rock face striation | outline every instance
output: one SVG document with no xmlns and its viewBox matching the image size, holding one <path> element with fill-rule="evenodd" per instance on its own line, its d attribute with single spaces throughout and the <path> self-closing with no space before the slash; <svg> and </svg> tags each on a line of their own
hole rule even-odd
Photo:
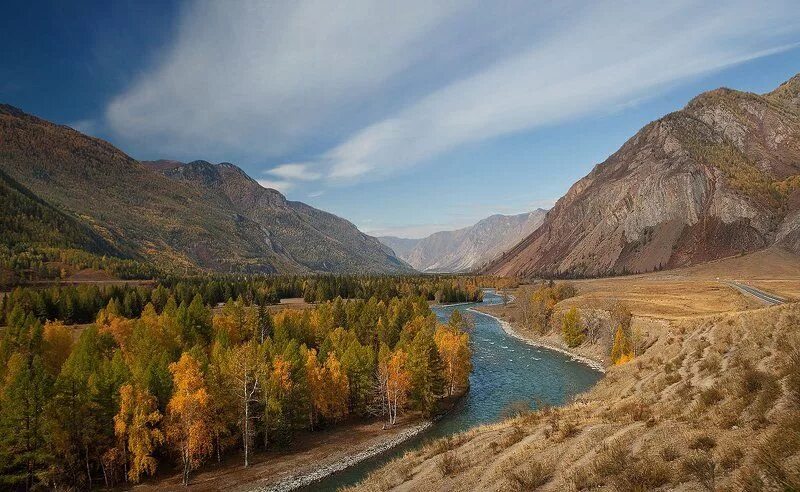
<svg viewBox="0 0 800 492">
<path fill-rule="evenodd" d="M 380 237 L 380 241 L 392 248 L 396 255 L 418 270 L 425 272 L 462 272 L 476 270 L 503 253 L 532 232 L 541 224 L 546 211 L 540 209 L 531 212 L 517 215 L 493 215 L 480 221 L 472 226 L 452 231 L 437 232 L 425 238 L 416 240 L 391 237 Z"/>
<path fill-rule="evenodd" d="M 548 213 L 542 226 L 483 270 L 489 274 L 505 275 L 591 276 L 651 271 L 688 265 L 775 246 L 800 252 L 800 74 L 769 93 L 760 95 L 722 88 L 698 95 L 685 107 L 645 126 L 615 153 L 572 186 Z"/>
<path fill-rule="evenodd" d="M 138 162 L 104 140 L 87 136 L 69 127 L 53 124 L 8 105 L 0 105 L 0 174 L 4 187 L 28 195 L 28 201 L 48 214 L 38 213 L 63 229 L 63 234 L 53 241 L 41 234 L 35 242 L 59 247 L 72 246 L 147 261 L 168 268 L 195 268 L 224 272 L 298 273 L 311 272 L 395 273 L 412 271 L 375 239 L 362 233 L 350 222 L 299 202 L 290 201 L 275 190 L 263 188 L 236 166 L 226 163 L 215 165 L 202 161 L 186 164 L 175 161 Z"/>
</svg>

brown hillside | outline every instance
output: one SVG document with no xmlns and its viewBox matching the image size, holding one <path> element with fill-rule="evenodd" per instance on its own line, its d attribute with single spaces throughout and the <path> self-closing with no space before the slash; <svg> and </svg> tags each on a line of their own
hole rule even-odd
<svg viewBox="0 0 800 492">
<path fill-rule="evenodd" d="M 548 214 L 543 225 L 501 258 L 487 267 L 486 272 L 501 275 L 533 275 L 588 276 L 649 271 L 690 265 L 762 249 L 775 243 L 800 253 L 800 105 L 800 78 L 796 77 L 769 94 L 759 95 L 720 88 L 696 97 L 684 108 L 647 125 L 611 156 L 572 186 Z"/>
</svg>

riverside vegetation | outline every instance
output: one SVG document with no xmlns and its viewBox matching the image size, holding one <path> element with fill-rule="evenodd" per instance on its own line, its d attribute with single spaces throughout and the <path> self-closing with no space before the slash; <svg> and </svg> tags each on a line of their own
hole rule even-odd
<svg viewBox="0 0 800 492">
<path fill-rule="evenodd" d="M 237 281 L 223 278 L 179 280 L 148 286 L 18 288 L 2 298 L 3 327 L 0 350 L 0 482 L 4 488 L 84 488 L 140 482 L 170 463 L 183 472 L 183 483 L 190 483 L 192 471 L 227 454 L 239 453 L 245 467 L 256 450 L 289 446 L 295 433 L 329 427 L 345 419 L 383 418 L 391 426 L 404 411 L 432 415 L 443 397 L 465 392 L 470 371 L 469 322 L 456 311 L 447 324 L 438 323 L 428 304 L 433 299 L 478 300 L 482 294 L 469 279 L 416 278 L 327 277 L 260 277 Z M 321 302 L 305 309 L 285 309 L 270 313 L 268 303 L 297 293 Z"/>
<path fill-rule="evenodd" d="M 797 303 L 730 313 L 684 315 L 670 319 L 657 319 L 642 310 L 632 313 L 616 302 L 604 307 L 604 318 L 591 314 L 598 306 L 580 294 L 592 281 L 578 285 L 578 295 L 554 303 L 545 313 L 553 314 L 549 324 L 537 326 L 535 315 L 543 305 L 531 302 L 527 328 L 523 329 L 524 306 L 514 306 L 515 328 L 550 341 L 555 333 L 565 346 L 577 332 L 582 340 L 574 349 L 580 353 L 603 354 L 610 365 L 604 378 L 592 389 L 563 408 L 542 407 L 535 411 L 522 407 L 507 421 L 479 427 L 410 453 L 375 472 L 355 490 L 603 490 L 632 491 L 661 489 L 694 490 L 798 490 L 800 484 L 800 343 L 796 327 L 800 324 L 800 307 Z M 573 292 L 567 285 L 518 290 L 517 301 L 549 299 L 557 291 Z M 682 296 L 672 300 L 688 307 L 696 292 L 687 284 Z M 614 289 L 634 288 L 639 279 L 618 280 Z M 597 319 L 601 328 L 597 339 L 592 335 Z M 705 294 L 702 286 L 696 288 L 698 299 Z"/>
</svg>

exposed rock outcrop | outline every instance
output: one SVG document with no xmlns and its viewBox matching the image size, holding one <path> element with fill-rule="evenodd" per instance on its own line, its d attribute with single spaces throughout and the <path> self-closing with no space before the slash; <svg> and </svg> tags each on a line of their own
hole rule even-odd
<svg viewBox="0 0 800 492">
<path fill-rule="evenodd" d="M 610 157 L 573 185 L 548 214 L 542 226 L 484 270 L 490 274 L 509 275 L 589 276 L 649 271 L 693 264 L 777 245 L 800 252 L 800 219 L 800 77 L 795 77 L 764 96 L 721 88 L 694 98 L 685 108 L 647 125 Z"/>
</svg>

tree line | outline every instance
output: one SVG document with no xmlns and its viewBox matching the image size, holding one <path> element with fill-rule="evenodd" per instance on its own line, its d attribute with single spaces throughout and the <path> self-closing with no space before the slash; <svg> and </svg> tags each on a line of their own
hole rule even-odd
<svg viewBox="0 0 800 492">
<path fill-rule="evenodd" d="M 606 344 L 612 364 L 622 364 L 633 359 L 637 351 L 637 337 L 632 328 L 632 313 L 623 303 L 615 302 L 607 310 L 570 308 L 561 313 L 555 320 L 555 306 L 560 302 L 575 296 L 577 292 L 574 286 L 568 282 L 555 283 L 551 281 L 546 284 L 538 286 L 522 286 L 517 291 L 516 302 L 523 326 L 541 335 L 549 333 L 554 329 L 560 329 L 561 336 L 568 347 L 573 348 L 585 343 L 596 344 L 602 341 Z M 607 311 L 607 317 L 599 315 L 603 311 Z"/>
<path fill-rule="evenodd" d="M 435 412 L 441 398 L 465 391 L 471 369 L 468 322 L 457 310 L 446 324 L 438 323 L 424 295 L 343 300 L 341 296 L 307 309 L 269 312 L 267 305 L 249 301 L 241 294 L 216 307 L 199 288 L 188 302 L 176 285 L 152 288 L 146 297 L 142 288 L 119 288 L 96 313 L 96 318 L 75 337 L 75 329 L 60 321 L 42 321 L 40 315 L 15 300 L 0 342 L 0 485 L 10 488 L 81 488 L 139 482 L 170 462 L 182 470 L 184 483 L 190 483 L 190 473 L 207 461 L 237 451 L 248 466 L 254 451 L 289 445 L 297 432 L 325 428 L 347 419 L 383 418 L 389 426 L 410 410 L 427 416 Z M 124 301 L 127 295 L 140 297 L 141 309 Z"/>
<path fill-rule="evenodd" d="M 322 302 L 332 300 L 336 297 L 366 299 L 373 297 L 385 301 L 395 297 L 422 297 L 429 301 L 452 302 L 478 302 L 483 298 L 478 280 L 470 277 L 420 276 L 381 277 L 375 276 L 326 276 L 314 277 L 292 276 L 267 276 L 241 277 L 221 275 L 190 278 L 165 278 L 156 285 L 111 285 L 105 286 L 89 285 L 38 287 L 17 287 L 0 299 L 0 325 L 9 323 L 14 310 L 19 308 L 23 315 L 33 314 L 38 320 L 60 320 L 68 324 L 90 323 L 95 319 L 99 311 L 113 299 L 118 304 L 121 315 L 131 318 L 140 316 L 145 305 L 150 302 L 161 312 L 169 297 L 173 297 L 178 304 L 190 304 L 194 297 L 199 295 L 203 303 L 214 306 L 229 299 L 241 298 L 249 304 L 274 304 L 285 298 L 304 298 L 310 302 Z"/>
</svg>

